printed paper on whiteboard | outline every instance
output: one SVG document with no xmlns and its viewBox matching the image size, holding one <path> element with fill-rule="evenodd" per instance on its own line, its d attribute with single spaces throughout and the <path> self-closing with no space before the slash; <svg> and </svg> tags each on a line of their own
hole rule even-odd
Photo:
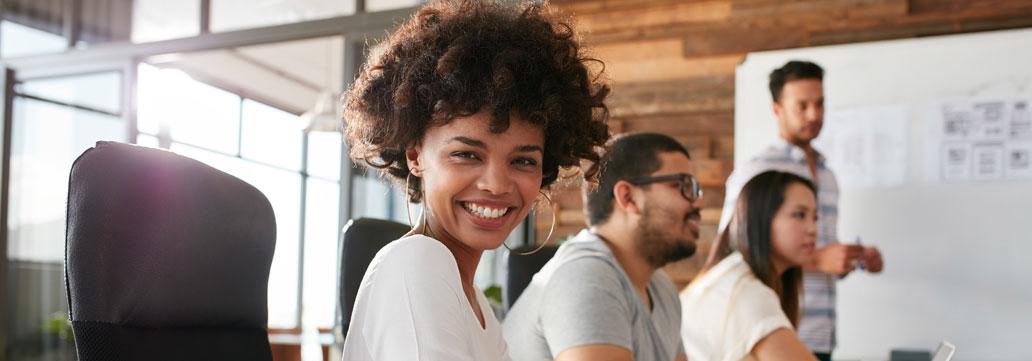
<svg viewBox="0 0 1032 361">
<path fill-rule="evenodd" d="M 842 189 L 857 189 L 875 187 L 888 187 L 902 185 L 905 181 L 909 158 L 908 151 L 909 127 L 907 115 L 908 107 L 891 105 L 828 110 L 821 134 L 814 142 L 814 147 L 824 154 Z"/>
<path fill-rule="evenodd" d="M 937 182 L 990 181 L 1032 179 L 1032 115 L 1030 99 L 1011 98 L 940 101 L 926 111 L 925 166 L 927 181 Z"/>
</svg>

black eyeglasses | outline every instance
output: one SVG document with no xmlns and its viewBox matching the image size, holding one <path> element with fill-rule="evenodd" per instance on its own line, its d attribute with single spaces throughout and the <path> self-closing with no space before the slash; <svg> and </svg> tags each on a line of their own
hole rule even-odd
<svg viewBox="0 0 1032 361">
<path fill-rule="evenodd" d="M 639 186 L 658 182 L 672 181 L 677 180 L 679 183 L 680 190 L 683 197 L 689 201 L 692 202 L 701 198 L 703 193 L 701 185 L 697 179 L 690 174 L 680 173 L 676 174 L 634 179 L 629 181 L 632 184 Z"/>
</svg>

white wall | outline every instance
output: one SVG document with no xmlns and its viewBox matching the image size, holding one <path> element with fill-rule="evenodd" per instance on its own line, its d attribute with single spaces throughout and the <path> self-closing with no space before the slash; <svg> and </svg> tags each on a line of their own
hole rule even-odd
<svg viewBox="0 0 1032 361">
<path fill-rule="evenodd" d="M 901 110 L 907 131 L 901 151 L 906 152 L 904 180 L 889 186 L 866 186 L 843 190 L 840 201 L 839 237 L 847 242 L 861 234 L 867 243 L 877 245 L 885 255 L 886 268 L 882 275 L 853 274 L 838 284 L 839 343 L 835 359 L 885 360 L 892 348 L 933 349 L 942 338 L 953 341 L 958 348 L 955 360 L 1032 360 L 1032 306 L 1032 180 L 940 182 L 925 176 L 926 140 L 933 141 L 927 127 L 930 106 L 943 99 L 1032 98 L 1032 30 L 1018 30 L 755 53 L 751 53 L 736 72 L 735 163 L 745 162 L 776 138 L 776 123 L 770 110 L 771 98 L 767 89 L 767 74 L 791 59 L 813 60 L 825 68 L 826 120 L 832 121 L 836 112 L 889 105 Z"/>
</svg>

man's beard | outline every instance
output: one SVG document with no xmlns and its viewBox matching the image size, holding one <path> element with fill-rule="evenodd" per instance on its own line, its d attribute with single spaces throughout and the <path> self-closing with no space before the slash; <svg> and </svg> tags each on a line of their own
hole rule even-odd
<svg viewBox="0 0 1032 361">
<path fill-rule="evenodd" d="M 695 240 L 688 240 L 679 235 L 672 235 L 672 229 L 679 228 L 676 223 L 677 218 L 674 213 L 663 210 L 656 210 L 647 207 L 642 214 L 641 222 L 635 231 L 636 241 L 636 247 L 641 255 L 652 265 L 657 268 L 661 267 L 669 263 L 687 258 L 693 255 L 696 250 Z M 695 210 L 683 216 L 680 220 L 687 221 L 688 216 L 699 212 L 699 210 Z"/>
</svg>

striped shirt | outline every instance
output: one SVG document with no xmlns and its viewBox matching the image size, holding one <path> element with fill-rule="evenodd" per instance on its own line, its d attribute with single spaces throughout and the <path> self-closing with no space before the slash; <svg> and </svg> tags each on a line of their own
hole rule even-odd
<svg viewBox="0 0 1032 361">
<path fill-rule="evenodd" d="M 802 305 L 803 313 L 797 329 L 798 336 L 813 352 L 830 353 L 835 345 L 835 313 L 836 278 L 831 275 L 815 271 L 806 271 L 804 275 L 804 292 Z M 726 183 L 726 196 L 719 227 L 720 231 L 727 227 L 742 187 L 754 176 L 765 171 L 774 170 L 793 173 L 813 181 L 803 150 L 780 138 L 776 142 L 759 155 L 733 171 Z M 824 157 L 817 152 L 816 169 L 817 178 L 814 182 L 818 190 L 818 232 L 817 247 L 820 248 L 837 242 L 838 184 L 834 174 L 827 168 Z"/>
</svg>

